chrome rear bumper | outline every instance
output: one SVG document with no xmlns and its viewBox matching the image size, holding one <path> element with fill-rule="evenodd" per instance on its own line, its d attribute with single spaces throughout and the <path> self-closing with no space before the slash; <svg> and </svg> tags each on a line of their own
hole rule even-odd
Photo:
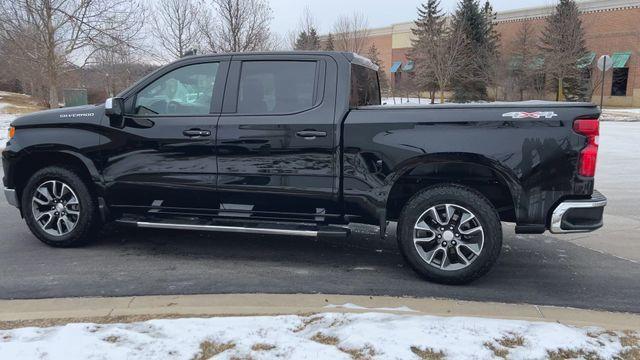
<svg viewBox="0 0 640 360">
<path fill-rule="evenodd" d="M 577 200 L 570 200 L 562 202 L 556 207 L 551 216 L 550 227 L 550 231 L 555 234 L 589 232 L 599 229 L 603 226 L 603 214 L 604 208 L 607 204 L 607 199 L 601 193 L 594 191 L 591 199 Z"/>
</svg>

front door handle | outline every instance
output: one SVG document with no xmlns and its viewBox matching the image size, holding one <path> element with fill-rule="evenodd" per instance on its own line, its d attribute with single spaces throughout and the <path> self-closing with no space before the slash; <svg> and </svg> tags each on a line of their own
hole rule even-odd
<svg viewBox="0 0 640 360">
<path fill-rule="evenodd" d="M 207 137 L 211 135 L 211 132 L 207 130 L 195 129 L 191 129 L 187 130 L 184 130 L 182 134 L 188 137 Z"/>
<path fill-rule="evenodd" d="M 304 130 L 296 133 L 297 136 L 302 137 L 306 139 L 314 139 L 318 137 L 326 137 L 327 133 L 323 131 L 309 130 Z"/>
</svg>

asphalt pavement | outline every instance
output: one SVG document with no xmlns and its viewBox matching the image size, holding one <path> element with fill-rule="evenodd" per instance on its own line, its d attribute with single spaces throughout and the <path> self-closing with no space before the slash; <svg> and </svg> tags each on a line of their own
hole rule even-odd
<svg viewBox="0 0 640 360">
<path fill-rule="evenodd" d="M 89 246 L 73 249 L 56 249 L 45 246 L 32 236 L 16 210 L 0 199 L 0 299 L 14 299 L 87 296 L 119 296 L 216 293 L 312 293 L 425 297 L 561 306 L 640 313 L 640 220 L 639 159 L 637 153 L 626 151 L 640 143 L 640 123 L 606 123 L 603 127 L 603 142 L 596 186 L 612 200 L 605 214 L 612 224 L 595 234 L 577 236 L 515 235 L 512 226 L 504 224 L 504 251 L 493 270 L 480 280 L 466 286 L 446 286 L 426 282 L 407 267 L 396 249 L 393 234 L 385 243 L 378 240 L 373 227 L 355 226 L 352 239 L 330 241 L 293 237 L 129 229 L 110 226 Z"/>
</svg>

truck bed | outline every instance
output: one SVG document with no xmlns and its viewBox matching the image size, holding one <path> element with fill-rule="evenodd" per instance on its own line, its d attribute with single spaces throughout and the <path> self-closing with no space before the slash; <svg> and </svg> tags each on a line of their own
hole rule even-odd
<svg viewBox="0 0 640 360">
<path fill-rule="evenodd" d="M 498 182 L 513 195 L 512 210 L 507 210 L 510 204 L 505 200 L 502 219 L 514 221 L 523 228 L 533 224 L 541 232 L 549 222 L 549 212 L 558 202 L 569 197 L 588 198 L 593 194 L 593 178 L 581 178 L 577 173 L 579 153 L 585 147 L 585 138 L 573 131 L 573 120 L 580 118 L 598 118 L 601 111 L 592 103 L 561 103 L 537 101 L 517 102 L 398 106 L 382 105 L 358 107 L 350 112 L 344 122 L 344 199 L 360 211 L 366 212 L 366 208 L 374 208 L 377 193 L 390 193 L 387 206 L 393 201 L 393 184 L 400 178 L 406 177 L 409 184 L 413 178 L 458 182 L 472 181 L 484 187 L 483 183 Z M 454 167 L 454 175 L 449 178 L 442 176 Z M 363 163 L 376 163 L 366 167 Z"/>
<path fill-rule="evenodd" d="M 392 104 L 388 103 L 381 105 L 371 105 L 358 107 L 358 110 L 374 110 L 397 109 L 427 109 L 432 108 L 443 109 L 486 108 L 516 108 L 520 109 L 532 107 L 539 108 L 581 108 L 592 108 L 597 106 L 595 104 L 587 102 L 559 102 L 535 100 L 531 100 L 527 101 L 507 102 L 485 102 L 463 103 L 428 104 Z M 430 101 L 424 98 L 425 102 Z"/>
</svg>

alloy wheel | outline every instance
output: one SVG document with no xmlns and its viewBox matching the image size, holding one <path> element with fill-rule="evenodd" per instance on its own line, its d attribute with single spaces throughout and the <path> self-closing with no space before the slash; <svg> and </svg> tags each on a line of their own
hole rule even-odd
<svg viewBox="0 0 640 360">
<path fill-rule="evenodd" d="M 38 186 L 32 198 L 32 211 L 35 221 L 43 231 L 52 236 L 62 236 L 71 232 L 77 225 L 80 215 L 80 204 L 77 196 L 71 187 L 63 182 L 56 180 L 49 180 Z"/>
<path fill-rule="evenodd" d="M 463 269 L 472 264 L 482 252 L 484 244 L 484 230 L 478 218 L 469 210 L 461 206 L 453 204 L 440 204 L 431 207 L 418 218 L 414 227 L 413 237 L 414 245 L 420 256 L 426 263 L 436 268 L 447 271 L 453 271 Z"/>
</svg>

